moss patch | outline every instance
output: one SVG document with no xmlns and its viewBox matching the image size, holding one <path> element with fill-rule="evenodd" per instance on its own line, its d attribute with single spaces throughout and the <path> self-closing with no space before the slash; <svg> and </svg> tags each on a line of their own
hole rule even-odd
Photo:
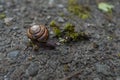
<svg viewBox="0 0 120 80">
<path fill-rule="evenodd" d="M 64 31 L 74 32 L 75 28 L 74 30 L 75 26 L 70 23 L 66 23 L 66 25 L 64 27 Z"/>
<path fill-rule="evenodd" d="M 68 23 L 64 26 L 64 30 L 62 31 L 64 31 L 66 38 L 67 36 L 67 41 L 77 41 L 85 39 L 88 39 L 87 37 L 89 37 L 83 32 L 76 32 L 75 30 L 75 26 L 73 24 L 69 23 Z M 85 37 L 86 37 L 87 38 L 85 38 Z"/>
<path fill-rule="evenodd" d="M 66 23 L 66 25 L 65 25 L 63 30 L 60 29 L 58 25 L 57 25 L 55 21 L 52 21 L 50 24 L 50 25 L 53 29 L 53 31 L 57 38 L 58 37 L 59 38 L 59 42 L 64 43 L 74 41 L 84 40 L 88 39 L 88 35 L 87 35 L 83 32 L 76 32 L 75 30 L 75 26 L 74 25 L 70 23 Z"/>
<path fill-rule="evenodd" d="M 60 37 L 61 36 L 61 32 L 59 27 L 56 23 L 55 21 L 51 21 L 50 24 L 50 28 L 51 26 L 56 37 Z"/>
<path fill-rule="evenodd" d="M 68 10 L 73 13 L 73 14 L 78 16 L 82 19 L 86 19 L 90 17 L 90 10 L 89 6 L 79 5 L 77 1 L 78 0 L 68 0 Z"/>
<path fill-rule="evenodd" d="M 0 13 L 0 19 L 4 19 L 6 17 L 5 13 Z"/>
</svg>

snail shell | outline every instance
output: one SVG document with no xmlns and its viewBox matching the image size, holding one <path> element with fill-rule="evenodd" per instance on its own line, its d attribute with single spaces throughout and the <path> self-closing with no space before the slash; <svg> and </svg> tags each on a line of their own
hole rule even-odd
<svg viewBox="0 0 120 80">
<path fill-rule="evenodd" d="M 34 25 L 27 30 L 27 34 L 28 38 L 31 38 L 29 39 L 34 40 L 40 42 L 46 42 L 48 40 L 49 34 L 48 30 L 45 26 L 41 25 Z"/>
</svg>

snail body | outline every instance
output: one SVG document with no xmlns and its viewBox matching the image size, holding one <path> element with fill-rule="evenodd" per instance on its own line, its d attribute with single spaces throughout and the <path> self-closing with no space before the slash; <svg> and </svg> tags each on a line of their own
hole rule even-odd
<svg viewBox="0 0 120 80">
<path fill-rule="evenodd" d="M 40 45 L 41 46 L 45 48 L 54 49 L 55 48 L 55 44 L 52 42 L 48 42 L 49 34 L 48 30 L 45 26 L 41 25 L 33 25 L 33 26 L 27 29 L 27 35 L 29 39 L 30 39 L 34 46 L 35 45 L 34 47 L 33 45 L 33 49 L 36 45 L 37 47 L 37 49 Z"/>
<path fill-rule="evenodd" d="M 31 27 L 27 30 L 27 34 L 28 38 L 29 38 L 33 41 L 40 42 L 47 42 L 49 35 L 48 29 L 44 26 L 42 25 L 35 25 Z"/>
</svg>

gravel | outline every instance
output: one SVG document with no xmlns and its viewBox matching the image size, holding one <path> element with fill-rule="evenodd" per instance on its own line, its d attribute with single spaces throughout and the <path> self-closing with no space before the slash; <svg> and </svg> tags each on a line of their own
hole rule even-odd
<svg viewBox="0 0 120 80">
<path fill-rule="evenodd" d="M 26 73 L 27 74 L 30 76 L 34 76 L 37 75 L 39 69 L 39 65 L 38 65 L 35 63 L 31 63 L 29 67 L 27 68 Z"/>
<path fill-rule="evenodd" d="M 0 5 L 0 12 L 4 11 L 4 9 L 3 5 Z"/>
<path fill-rule="evenodd" d="M 60 23 L 64 23 L 65 22 L 63 18 L 62 17 L 58 17 L 58 22 Z"/>
<path fill-rule="evenodd" d="M 0 60 L 4 59 L 5 56 L 4 53 L 0 53 Z"/>
<path fill-rule="evenodd" d="M 95 80 L 100 80 L 102 79 L 96 78 L 92 79 Z"/>
<path fill-rule="evenodd" d="M 19 50 L 16 50 L 9 52 L 7 56 L 9 57 L 7 58 L 15 59 L 13 58 L 17 58 L 20 51 Z"/>
<path fill-rule="evenodd" d="M 0 80 L 55 80 L 62 80 L 65 78 L 70 77 L 72 78 L 68 80 L 120 80 L 120 45 L 120 23 L 119 15 L 120 11 L 119 6 L 120 3 L 119 0 L 111 0 L 108 2 L 115 6 L 114 11 L 113 9 L 112 17 L 107 16 L 106 14 L 99 10 L 98 10 L 96 2 L 93 0 L 87 2 L 82 0 L 79 0 L 80 3 L 84 3 L 88 4 L 91 9 L 91 16 L 89 19 L 83 20 L 78 17 L 73 15 L 72 13 L 67 10 L 67 6 L 68 4 L 67 0 L 48 0 L 50 1 L 44 0 L 0 0 L 0 12 L 5 13 L 6 17 L 7 18 L 1 19 L 0 20 Z M 38 51 L 33 51 L 32 47 L 30 47 L 26 48 L 29 42 L 29 41 L 26 35 L 26 30 L 33 24 L 41 24 L 45 25 L 48 29 L 50 33 L 49 41 L 55 42 L 59 44 L 54 50 L 50 50 L 44 49 L 41 45 Z M 84 31 L 90 35 L 90 39 L 87 41 L 81 41 L 64 44 L 59 43 L 57 38 L 51 37 L 54 35 L 52 30 L 49 24 L 52 20 L 56 20 L 56 21 L 60 26 L 61 30 L 63 27 L 67 22 L 71 23 L 75 25 L 75 30 L 78 31 Z M 75 75 L 73 74 L 79 71 L 79 74 Z M 111 20 L 107 19 L 111 17 Z M 9 23 L 11 24 L 9 25 L 5 25 Z"/>
<path fill-rule="evenodd" d="M 7 17 L 9 18 L 4 18 L 4 23 L 7 25 L 13 24 L 12 23 L 13 18 L 11 17 Z"/>
<path fill-rule="evenodd" d="M 117 77 L 116 80 L 120 80 L 120 77 Z"/>
<path fill-rule="evenodd" d="M 110 69 L 110 67 L 106 65 L 102 64 L 97 64 L 95 65 L 96 67 L 96 71 L 99 73 L 101 73 L 105 75 L 110 75 L 110 71 L 109 73 Z"/>
</svg>

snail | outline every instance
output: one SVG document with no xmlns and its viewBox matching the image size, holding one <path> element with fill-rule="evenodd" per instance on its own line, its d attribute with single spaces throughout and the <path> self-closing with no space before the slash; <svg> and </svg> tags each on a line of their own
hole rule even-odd
<svg viewBox="0 0 120 80">
<path fill-rule="evenodd" d="M 54 49 L 55 48 L 54 44 L 53 44 L 49 42 L 48 41 L 49 36 L 49 32 L 47 28 L 43 25 L 35 25 L 31 26 L 31 27 L 27 29 L 27 34 L 28 38 L 32 41 L 31 42 L 39 47 L 41 45 L 43 47 L 49 47 L 50 49 Z"/>
</svg>

